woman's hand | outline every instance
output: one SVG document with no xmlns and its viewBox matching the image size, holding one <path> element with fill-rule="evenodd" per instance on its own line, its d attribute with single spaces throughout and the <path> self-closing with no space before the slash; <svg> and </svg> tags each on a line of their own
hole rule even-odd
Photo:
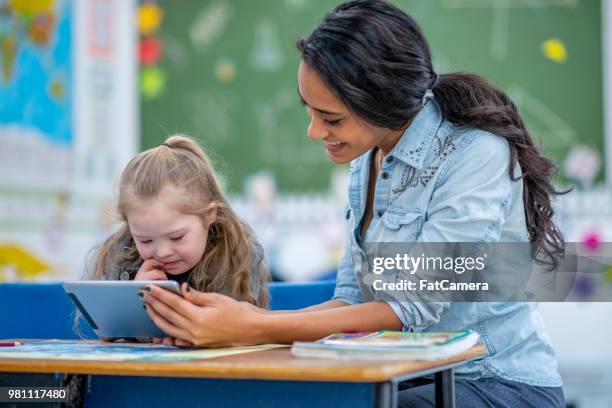
<svg viewBox="0 0 612 408">
<path fill-rule="evenodd" d="M 257 306 L 245 301 L 240 301 L 239 303 L 244 307 L 249 310 L 254 311 L 260 313 L 270 313 L 270 311 L 268 310 Z"/>
<path fill-rule="evenodd" d="M 163 338 L 153 338 L 153 343 L 158 344 L 162 344 L 168 346 L 173 346 L 186 348 L 190 348 L 194 347 L 194 344 L 188 341 L 183 340 L 172 337 L 167 337 Z M 238 302 L 244 307 L 252 311 L 263 313 L 270 313 L 268 309 L 261 308 L 250 303 L 245 301 Z"/>
<path fill-rule="evenodd" d="M 143 263 L 135 276 L 134 280 L 168 280 L 166 273 L 161 269 L 161 265 L 154 259 L 146 259 Z"/>
<path fill-rule="evenodd" d="M 183 347 L 222 347 L 250 345 L 259 343 L 254 323 L 262 314 L 257 312 L 252 305 L 246 305 L 231 298 L 220 294 L 199 292 L 193 289 L 188 289 L 187 283 L 181 286 L 183 298 L 166 290 L 153 285 L 149 286 L 151 292 L 145 291 L 144 299 L 147 306 L 147 311 L 156 325 L 171 337 L 163 339 L 163 344 Z"/>
<path fill-rule="evenodd" d="M 158 344 L 162 344 L 168 346 L 173 346 L 186 348 L 190 348 L 194 347 L 193 343 L 179 339 L 173 338 L 174 337 L 156 338 L 158 337 L 152 339 L 153 343 Z"/>
</svg>

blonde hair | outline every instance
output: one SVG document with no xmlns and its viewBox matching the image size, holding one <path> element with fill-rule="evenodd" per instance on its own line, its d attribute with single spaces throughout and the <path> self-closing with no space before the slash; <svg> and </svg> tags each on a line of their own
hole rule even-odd
<svg viewBox="0 0 612 408">
<path fill-rule="evenodd" d="M 127 222 L 126 214 L 133 200 L 149 200 L 155 198 L 163 188 L 169 185 L 184 189 L 186 193 L 180 204 L 181 212 L 200 216 L 207 226 L 206 214 L 209 204 L 214 203 L 217 208 L 216 217 L 210 226 L 204 255 L 191 271 L 188 282 L 199 291 L 223 293 L 236 299 L 260 306 L 267 306 L 268 294 L 266 286 L 267 272 L 264 264 L 257 265 L 256 283 L 260 286 L 258 296 L 252 290 L 252 270 L 256 257 L 254 250 L 255 242 L 252 230 L 233 211 L 222 193 L 210 159 L 195 141 L 183 135 L 175 135 L 167 138 L 163 144 L 138 154 L 128 163 L 121 176 L 117 209 L 122 221 L 121 227 L 104 241 L 99 250 L 91 279 L 104 279 L 111 263 L 141 261 Z"/>
</svg>

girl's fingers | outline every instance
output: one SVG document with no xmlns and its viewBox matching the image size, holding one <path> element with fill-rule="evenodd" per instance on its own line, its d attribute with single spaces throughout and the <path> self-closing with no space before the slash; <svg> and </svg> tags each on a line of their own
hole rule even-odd
<svg viewBox="0 0 612 408">
<path fill-rule="evenodd" d="M 148 259 L 144 261 L 141 267 L 143 270 L 148 271 L 152 270 L 159 266 L 161 266 L 158 261 L 157 261 L 154 259 Z"/>
<path fill-rule="evenodd" d="M 158 269 L 154 269 L 148 274 L 147 275 L 147 279 L 150 280 L 168 280 L 167 275 L 164 271 Z"/>
</svg>

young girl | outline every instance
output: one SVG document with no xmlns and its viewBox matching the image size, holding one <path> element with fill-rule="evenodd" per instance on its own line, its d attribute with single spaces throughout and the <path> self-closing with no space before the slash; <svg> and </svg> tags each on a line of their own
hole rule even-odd
<svg viewBox="0 0 612 408">
<path fill-rule="evenodd" d="M 180 283 L 187 282 L 199 291 L 225 294 L 237 300 L 262 307 L 267 305 L 267 272 L 263 257 L 263 250 L 249 227 L 237 217 L 222 194 L 210 160 L 201 148 L 192 140 L 183 136 L 171 136 L 160 146 L 138 154 L 128 164 L 121 176 L 117 210 L 123 221 L 121 227 L 104 242 L 99 251 L 91 279 L 124 280 L 174 280 Z"/>
</svg>

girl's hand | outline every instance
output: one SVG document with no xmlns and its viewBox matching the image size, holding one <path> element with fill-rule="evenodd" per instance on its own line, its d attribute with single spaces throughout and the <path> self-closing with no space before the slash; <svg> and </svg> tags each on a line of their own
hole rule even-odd
<svg viewBox="0 0 612 408">
<path fill-rule="evenodd" d="M 199 292 L 193 289 L 187 290 L 187 284 L 182 284 L 182 297 L 150 284 L 151 292 L 144 291 L 144 298 L 148 312 L 155 324 L 173 339 L 167 338 L 163 340 L 164 344 L 185 347 L 226 347 L 258 344 L 253 323 L 262 315 L 251 308 L 229 297 L 220 294 Z"/>
<path fill-rule="evenodd" d="M 144 261 L 136 275 L 134 280 L 168 280 L 166 273 L 161 269 L 161 265 L 154 259 L 149 259 Z"/>
</svg>

